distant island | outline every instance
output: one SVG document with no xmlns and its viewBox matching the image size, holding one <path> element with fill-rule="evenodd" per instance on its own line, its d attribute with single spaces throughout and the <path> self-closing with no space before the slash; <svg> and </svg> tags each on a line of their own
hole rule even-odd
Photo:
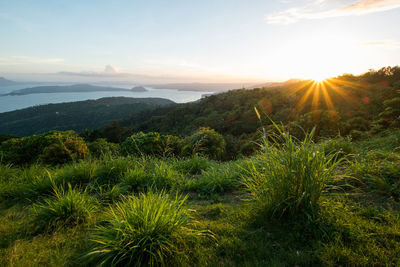
<svg viewBox="0 0 400 267">
<path fill-rule="evenodd" d="M 57 86 L 41 86 L 15 90 L 9 93 L 1 95 L 3 96 L 14 95 L 26 95 L 30 94 L 49 93 L 56 93 L 87 92 L 95 92 L 114 91 L 137 92 L 144 92 L 148 90 L 140 86 L 129 89 L 115 87 L 97 86 L 92 85 L 88 84 L 75 84 L 77 85 Z"/>
<path fill-rule="evenodd" d="M 132 88 L 131 91 L 138 92 L 144 92 L 149 91 L 147 89 L 142 86 L 136 86 Z"/>
<path fill-rule="evenodd" d="M 0 77 L 0 86 L 8 86 L 17 84 L 18 83 L 10 80 L 8 80 L 2 77 Z"/>
</svg>

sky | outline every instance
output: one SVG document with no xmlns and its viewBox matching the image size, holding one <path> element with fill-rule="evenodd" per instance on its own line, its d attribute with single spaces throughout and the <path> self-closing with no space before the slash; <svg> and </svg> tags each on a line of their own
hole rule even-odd
<svg viewBox="0 0 400 267">
<path fill-rule="evenodd" d="M 67 0 L 48 1 L 40 0 L 0 0 L 0 76 L 22 80 L 120 80 L 154 83 L 169 82 L 254 82 L 281 81 L 293 78 L 321 79 L 347 73 L 358 74 L 385 66 L 400 64 L 400 0 L 210 0 L 145 0 L 139 1 Z"/>
</svg>

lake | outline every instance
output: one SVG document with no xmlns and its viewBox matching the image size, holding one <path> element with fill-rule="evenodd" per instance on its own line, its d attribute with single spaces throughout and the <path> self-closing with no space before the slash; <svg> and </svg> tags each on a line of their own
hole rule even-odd
<svg viewBox="0 0 400 267">
<path fill-rule="evenodd" d="M 119 91 L 99 92 L 69 93 L 53 93 L 33 94 L 17 96 L 0 96 L 0 113 L 29 107 L 39 105 L 53 103 L 71 102 L 103 98 L 104 97 L 109 97 L 120 96 L 138 98 L 146 98 L 150 97 L 157 98 L 164 98 L 169 99 L 177 103 L 184 103 L 198 100 L 204 95 L 212 93 L 213 92 L 186 91 L 182 91 L 170 89 L 155 89 L 146 87 L 147 92 L 129 92 Z M 19 86 L 5 87 L 1 88 L 0 93 L 7 93 L 13 90 L 32 87 L 34 87 L 26 85 L 24 86 Z M 132 86 L 124 86 L 118 85 L 114 87 L 127 88 L 132 88 Z M 37 83 L 33 86 L 39 86 Z"/>
</svg>

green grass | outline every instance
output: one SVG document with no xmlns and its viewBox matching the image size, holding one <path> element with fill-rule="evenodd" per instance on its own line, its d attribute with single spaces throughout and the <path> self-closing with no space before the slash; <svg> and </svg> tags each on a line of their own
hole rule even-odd
<svg viewBox="0 0 400 267">
<path fill-rule="evenodd" d="M 101 266 L 143 266 L 170 265 L 178 261 L 177 258 L 186 258 L 190 252 L 188 245 L 201 235 L 201 231 L 193 230 L 192 225 L 188 210 L 184 206 L 186 198 L 183 198 L 177 195 L 172 198 L 163 192 L 159 194 L 149 192 L 146 194 L 141 194 L 137 197 L 130 197 L 110 208 L 108 215 L 104 223 L 96 228 L 91 235 L 90 238 L 94 244 L 93 248 L 86 254 L 92 261 Z"/>
<path fill-rule="evenodd" d="M 135 263 L 176 266 L 398 266 L 400 262 L 400 212 L 399 189 L 400 172 L 399 135 L 395 131 L 371 139 L 354 142 L 346 139 L 325 140 L 320 145 L 307 140 L 302 142 L 285 137 L 275 144 L 268 144 L 262 153 L 235 161 L 219 162 L 197 157 L 183 159 L 146 157 L 141 158 L 107 157 L 86 160 L 53 168 L 36 165 L 29 167 L 16 167 L 0 164 L 0 266 L 93 266 L 103 262 L 107 266 L 118 262 L 122 265 L 135 259 Z M 138 242 L 143 246 L 135 247 Z M 176 195 L 188 195 L 183 198 Z"/>
<path fill-rule="evenodd" d="M 256 209 L 270 218 L 287 218 L 292 219 L 297 217 L 313 219 L 317 213 L 319 206 L 319 200 L 329 180 L 334 176 L 335 168 L 341 161 L 334 161 L 335 154 L 328 155 L 312 142 L 313 137 L 313 133 L 306 135 L 304 141 L 298 142 L 289 135 L 285 133 L 281 132 L 281 140 L 272 145 L 266 142 L 265 152 L 262 156 L 262 162 L 258 164 L 261 169 L 254 166 L 248 171 L 248 175 L 244 177 L 244 183 L 250 193 L 251 199 L 256 202 Z"/>
<path fill-rule="evenodd" d="M 80 191 L 70 187 L 67 189 L 54 187 L 54 197 L 45 199 L 41 202 L 34 204 L 33 209 L 35 217 L 34 222 L 39 228 L 45 228 L 49 230 L 53 230 L 57 227 L 72 226 L 80 224 L 87 221 L 97 209 L 97 202 L 93 197 L 88 196 L 86 192 L 81 193 Z"/>
</svg>

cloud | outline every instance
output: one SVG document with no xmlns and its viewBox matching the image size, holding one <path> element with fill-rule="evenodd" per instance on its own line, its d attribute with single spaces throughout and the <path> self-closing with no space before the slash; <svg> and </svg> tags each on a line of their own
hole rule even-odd
<svg viewBox="0 0 400 267">
<path fill-rule="evenodd" d="M 325 0 L 317 0 L 301 6 L 294 7 L 275 13 L 266 16 L 266 19 L 269 24 L 290 24 L 305 19 L 318 19 L 347 16 L 356 16 L 385 11 L 400 8 L 400 0 L 364 0 L 350 1 L 351 3 L 344 6 L 337 7 L 339 1 Z"/>
<path fill-rule="evenodd" d="M 110 65 L 106 65 L 105 68 L 104 72 L 110 74 L 114 74 L 119 73 L 119 71 L 115 66 L 108 64 Z"/>
<path fill-rule="evenodd" d="M 369 40 L 371 41 L 367 41 L 356 43 L 356 44 L 360 46 L 372 46 L 387 47 L 391 47 L 395 48 L 400 47 L 400 43 L 394 40 Z"/>
<path fill-rule="evenodd" d="M 0 58 L 0 65 L 15 65 L 34 64 L 52 64 L 63 63 L 65 59 L 59 58 L 46 58 L 27 56 L 8 56 L 10 57 L 6 57 Z"/>
</svg>

